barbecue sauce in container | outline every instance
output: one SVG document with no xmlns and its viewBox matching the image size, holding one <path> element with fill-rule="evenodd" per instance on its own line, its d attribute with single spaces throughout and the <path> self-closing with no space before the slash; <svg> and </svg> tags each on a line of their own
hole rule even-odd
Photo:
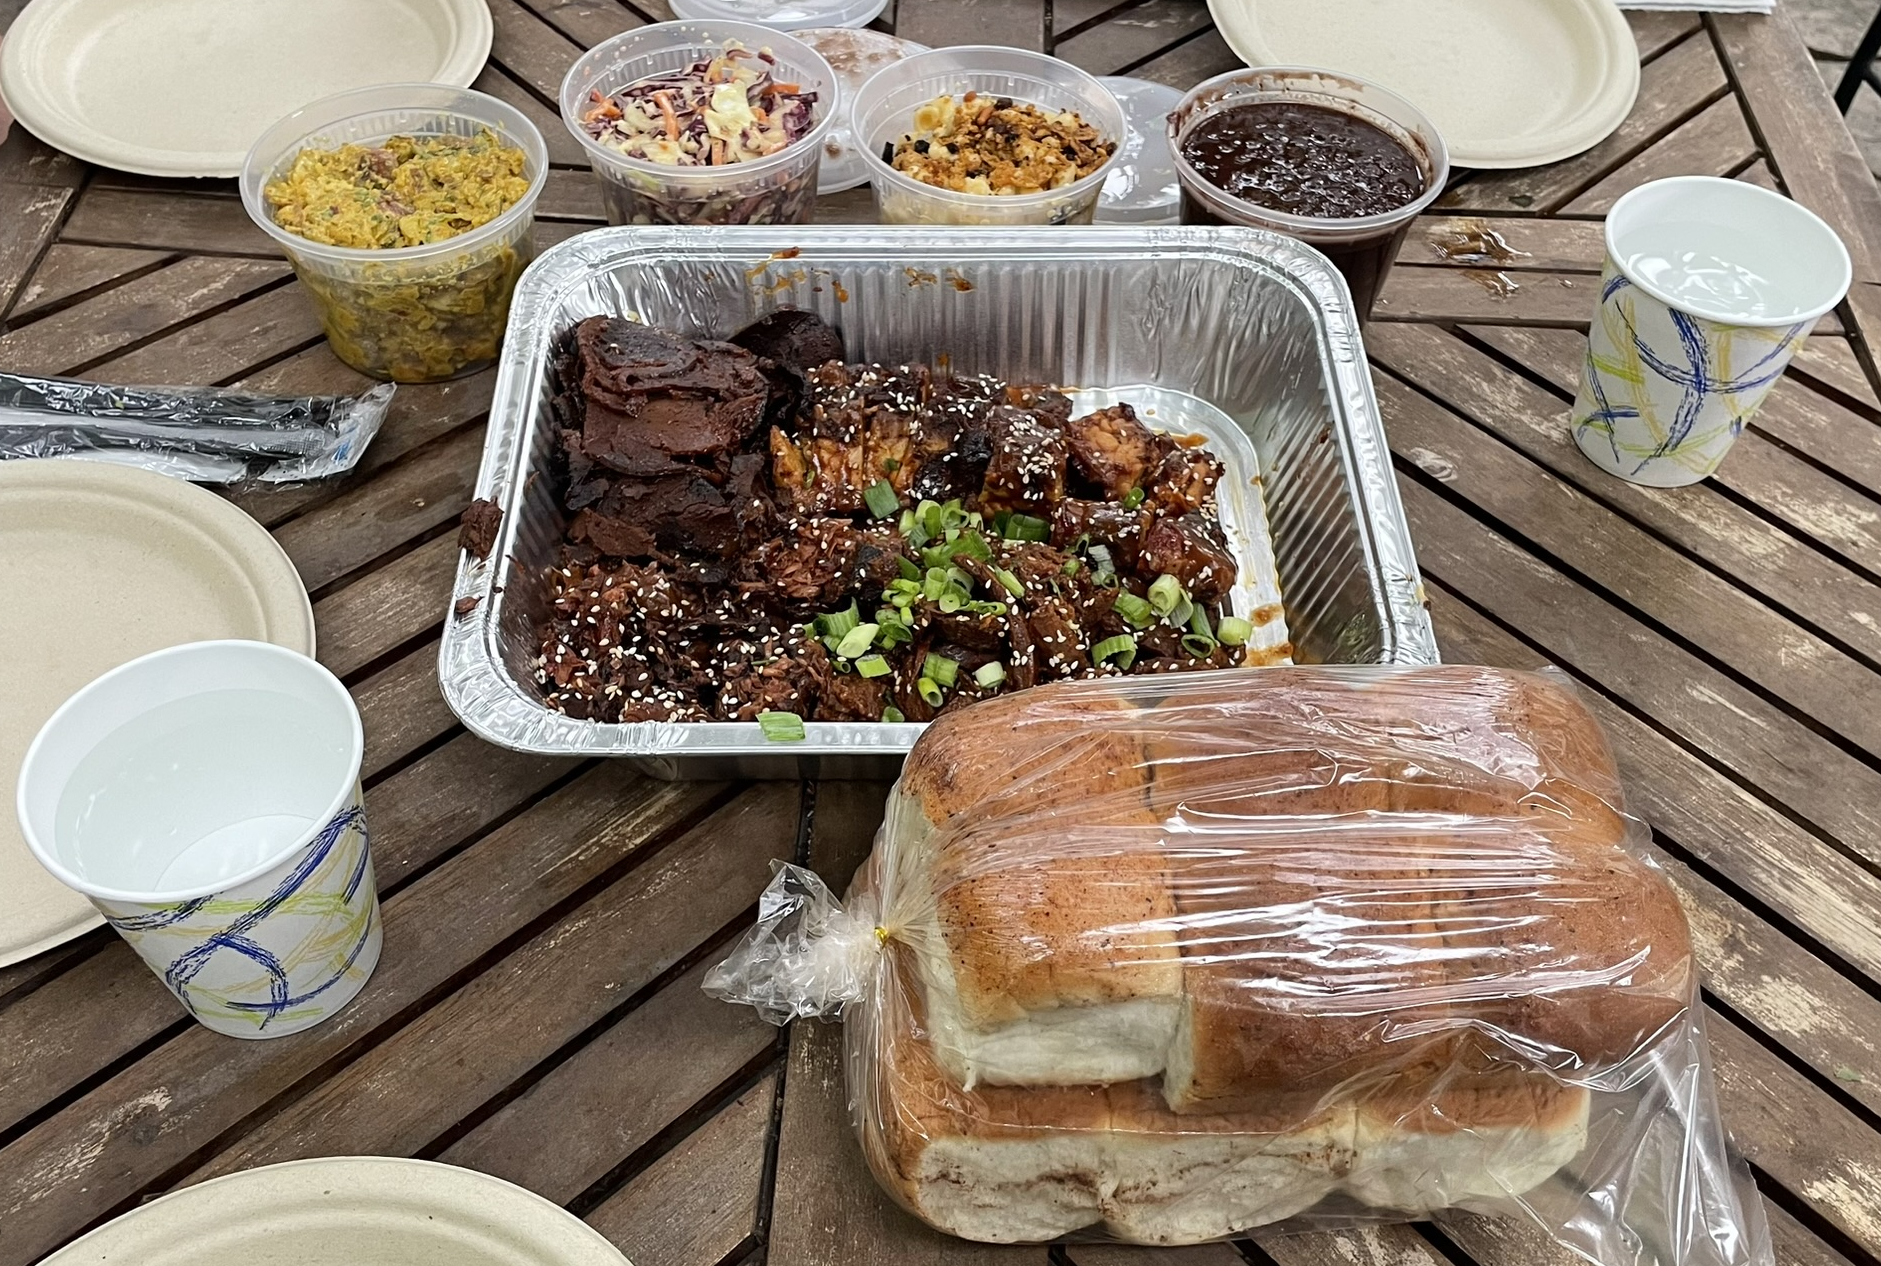
<svg viewBox="0 0 1881 1266">
<path fill-rule="evenodd" d="M 1448 159 L 1434 126 L 1408 102 L 1374 85 L 1320 71 L 1281 68 L 1230 72 L 1195 87 L 1169 117 L 1169 135 L 1182 188 L 1183 224 L 1243 225 L 1280 231 L 1307 242 L 1325 253 L 1347 280 L 1358 316 L 1368 316 L 1381 282 L 1414 218 L 1442 191 Z"/>
</svg>

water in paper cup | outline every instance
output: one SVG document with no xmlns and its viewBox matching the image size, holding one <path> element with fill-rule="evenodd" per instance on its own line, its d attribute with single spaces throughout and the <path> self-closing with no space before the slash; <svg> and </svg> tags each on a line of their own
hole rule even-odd
<svg viewBox="0 0 1881 1266">
<path fill-rule="evenodd" d="M 381 939 L 379 913 L 358 777 L 364 744 L 358 714 L 342 684 L 313 660 L 265 643 L 230 641 L 172 647 L 123 665 L 78 692 L 47 721 L 22 765 L 18 808 L 28 846 L 53 874 L 88 897 L 199 1021 L 221 1033 L 267 1038 L 300 1031 L 331 1015 L 357 994 L 377 962 Z"/>
<path fill-rule="evenodd" d="M 1843 243 L 1823 221 L 1789 199 L 1744 182 L 1706 177 L 1683 177 L 1643 184 L 1616 203 L 1606 223 L 1607 256 L 1572 423 L 1576 444 L 1599 467 L 1635 483 L 1671 487 L 1697 482 L 1714 473 L 1742 429 L 1781 376 L 1798 346 L 1818 318 L 1842 300 L 1853 274 Z"/>
</svg>

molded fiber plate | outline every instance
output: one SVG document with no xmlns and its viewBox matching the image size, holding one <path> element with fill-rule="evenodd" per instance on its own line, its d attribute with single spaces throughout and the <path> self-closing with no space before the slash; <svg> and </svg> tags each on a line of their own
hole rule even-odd
<svg viewBox="0 0 1881 1266">
<path fill-rule="evenodd" d="M 136 1209 L 47 1257 L 40 1266 L 76 1266 L 105 1263 L 145 1266 L 632 1266 L 603 1236 L 545 1198 L 490 1175 L 433 1162 L 387 1157 L 315 1158 L 246 1170 L 184 1189 Z"/>
<path fill-rule="evenodd" d="M 268 641 L 311 656 L 315 632 L 308 596 L 291 561 L 262 526 L 222 498 L 176 478 L 87 460 L 44 459 L 0 461 L 0 700 L 0 905 L 0 966 L 17 962 L 79 935 L 103 922 L 89 901 L 55 880 L 30 854 L 19 832 L 14 807 L 17 774 L 29 743 L 52 712 L 74 692 L 114 666 L 155 650 L 192 641 L 234 638 Z"/>
<path fill-rule="evenodd" d="M 317 99 L 354 88 L 390 83 L 435 82 L 465 87 L 479 74 L 492 46 L 492 19 L 482 0 L 33 0 L 14 23 L 0 49 L 0 91 L 21 123 L 45 142 L 102 166 L 153 175 L 235 177 L 253 141 L 274 122 Z"/>
<path fill-rule="evenodd" d="M 1630 113 L 1639 85 L 1639 55 L 1630 28 L 1613 0 L 1209 0 L 1210 11 L 1230 48 L 1252 66 L 1305 66 L 1341 72 L 1380 84 L 1409 100 L 1433 120 L 1447 145 L 1453 166 L 1476 168 L 1510 168 L 1543 165 L 1579 153 L 1607 137 Z"/>
</svg>

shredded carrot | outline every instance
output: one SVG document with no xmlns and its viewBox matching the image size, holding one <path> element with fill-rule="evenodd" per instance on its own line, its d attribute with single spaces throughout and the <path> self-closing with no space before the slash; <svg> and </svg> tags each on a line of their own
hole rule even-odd
<svg viewBox="0 0 1881 1266">
<path fill-rule="evenodd" d="M 724 165 L 726 161 L 726 147 L 723 138 L 714 137 L 712 141 L 711 154 L 711 160 L 713 165 Z"/>
<path fill-rule="evenodd" d="M 773 93 L 796 93 L 800 91 L 800 85 L 796 83 L 773 83 L 768 90 Z"/>
<path fill-rule="evenodd" d="M 672 141 L 678 141 L 680 134 L 680 130 L 676 114 L 673 108 L 668 95 L 664 90 L 652 93 L 652 98 L 660 110 L 664 121 L 667 138 Z"/>
</svg>

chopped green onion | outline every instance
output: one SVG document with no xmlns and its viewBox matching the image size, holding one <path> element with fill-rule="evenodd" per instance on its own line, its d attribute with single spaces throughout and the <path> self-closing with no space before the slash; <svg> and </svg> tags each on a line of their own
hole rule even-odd
<svg viewBox="0 0 1881 1266">
<path fill-rule="evenodd" d="M 1214 632 L 1210 624 L 1205 608 L 1199 604 L 1194 604 L 1188 623 L 1188 627 L 1194 634 L 1215 641 Z"/>
<path fill-rule="evenodd" d="M 930 601 L 936 601 L 948 587 L 946 573 L 939 567 L 930 567 L 925 574 L 921 591 L 922 597 Z"/>
<path fill-rule="evenodd" d="M 892 671 L 888 660 L 879 654 L 870 654 L 855 661 L 855 668 L 858 674 L 865 678 L 873 678 L 886 675 Z"/>
<path fill-rule="evenodd" d="M 1167 619 L 1171 626 L 1180 629 L 1189 627 L 1194 609 L 1194 602 L 1185 594 L 1174 609 L 1168 615 Z"/>
<path fill-rule="evenodd" d="M 1150 602 L 1124 589 L 1117 595 L 1112 608 L 1125 622 L 1138 629 L 1145 628 L 1154 622 L 1154 614 Z"/>
<path fill-rule="evenodd" d="M 926 657 L 921 670 L 921 677 L 935 682 L 944 688 L 951 688 L 956 684 L 959 667 L 958 661 L 931 651 Z"/>
<path fill-rule="evenodd" d="M 815 622 L 815 630 L 821 636 L 841 639 L 860 624 L 860 615 L 856 604 L 853 600 L 846 609 L 840 612 L 828 613 L 817 616 Z"/>
<path fill-rule="evenodd" d="M 992 556 L 991 547 L 980 533 L 973 531 L 964 531 L 952 548 L 952 557 L 967 556 L 979 560 L 989 560 Z"/>
<path fill-rule="evenodd" d="M 1008 608 L 1004 602 L 996 601 L 973 601 L 966 604 L 961 610 L 974 615 L 1006 615 Z"/>
<path fill-rule="evenodd" d="M 1062 574 L 1066 576 L 1075 576 L 1079 572 L 1081 564 L 1075 557 L 1067 559 L 1061 570 Z"/>
<path fill-rule="evenodd" d="M 874 481 L 864 492 L 864 502 L 873 517 L 877 519 L 884 519 L 894 515 L 899 507 L 899 498 L 893 486 L 885 479 Z"/>
<path fill-rule="evenodd" d="M 916 524 L 915 513 L 911 510 L 903 510 L 898 523 L 898 529 L 904 536 L 908 535 L 913 531 Z"/>
<path fill-rule="evenodd" d="M 806 734 L 804 722 L 797 714 L 785 711 L 765 711 L 758 714 L 757 721 L 764 736 L 768 741 L 779 742 L 804 741 Z"/>
<path fill-rule="evenodd" d="M 1100 640 L 1092 649 L 1091 654 L 1093 663 L 1100 664 L 1113 661 L 1119 668 L 1127 670 L 1134 662 L 1138 650 L 1135 638 L 1125 633 Z"/>
<path fill-rule="evenodd" d="M 937 503 L 931 500 L 921 500 L 916 511 L 917 522 L 930 539 L 941 535 L 944 527 L 941 508 Z"/>
<path fill-rule="evenodd" d="M 996 512 L 992 520 L 992 525 L 996 534 L 1003 538 L 1006 534 L 1006 528 L 1012 514 L 1008 509 Z"/>
<path fill-rule="evenodd" d="M 982 688 L 990 690 L 995 689 L 1004 682 L 1007 674 L 1004 664 L 998 661 L 992 661 L 975 670 L 973 677 L 975 682 Z"/>
<path fill-rule="evenodd" d="M 917 692 L 923 700 L 929 707 L 938 708 L 942 705 L 944 698 L 942 690 L 936 683 L 929 679 L 923 677 L 917 681 Z"/>
<path fill-rule="evenodd" d="M 1190 633 L 1182 635 L 1181 642 L 1183 648 L 1196 658 L 1207 658 L 1213 653 L 1217 645 L 1214 639 L 1196 634 Z"/>
<path fill-rule="evenodd" d="M 1012 572 L 1001 568 L 994 568 L 994 575 L 1002 587 L 1015 598 L 1024 596 L 1025 592 L 1024 586 Z"/>
<path fill-rule="evenodd" d="M 953 499 L 941 505 L 941 520 L 944 528 L 950 530 L 956 530 L 967 524 L 967 513 L 958 499 Z"/>
<path fill-rule="evenodd" d="M 1145 498 L 1145 490 L 1140 487 L 1133 487 L 1123 496 L 1121 504 L 1125 510 L 1135 510 L 1140 506 Z"/>
<path fill-rule="evenodd" d="M 883 723 L 901 723 L 907 719 L 900 709 L 891 704 L 884 707 L 881 719 Z"/>
<path fill-rule="evenodd" d="M 1244 646 L 1253 633 L 1253 626 L 1248 620 L 1234 616 L 1226 616 L 1221 619 L 1216 630 L 1220 642 L 1226 645 L 1235 647 Z"/>
<path fill-rule="evenodd" d="M 913 633 L 906 623 L 899 622 L 883 622 L 877 636 L 877 645 L 885 649 L 889 649 L 910 643 L 913 639 Z"/>
<path fill-rule="evenodd" d="M 1158 576 L 1148 589 L 1148 599 L 1154 612 L 1159 616 L 1168 617 L 1185 595 L 1178 579 L 1172 575 L 1165 573 Z"/>
<path fill-rule="evenodd" d="M 843 635 L 836 648 L 836 654 L 843 659 L 853 659 L 862 655 L 873 645 L 879 626 L 872 623 L 860 623 Z"/>
<path fill-rule="evenodd" d="M 1116 571 L 1113 557 L 1109 547 L 1101 543 L 1090 544 L 1087 553 L 1093 568 L 1100 576 Z"/>
<path fill-rule="evenodd" d="M 942 593 L 937 601 L 940 611 L 950 614 L 959 611 L 965 604 L 967 599 L 963 598 L 957 589 L 950 587 Z"/>
<path fill-rule="evenodd" d="M 1003 530 L 1005 538 L 1031 542 L 1044 542 L 1050 540 L 1050 526 L 1045 520 L 1015 512 L 1010 515 Z"/>
<path fill-rule="evenodd" d="M 907 557 L 897 555 L 897 561 L 902 580 L 912 582 L 919 582 L 922 578 L 923 572 L 920 566 Z"/>
<path fill-rule="evenodd" d="M 891 474 L 896 472 L 900 466 L 899 460 L 893 457 L 884 457 L 881 462 L 881 469 L 886 474 Z"/>
</svg>

